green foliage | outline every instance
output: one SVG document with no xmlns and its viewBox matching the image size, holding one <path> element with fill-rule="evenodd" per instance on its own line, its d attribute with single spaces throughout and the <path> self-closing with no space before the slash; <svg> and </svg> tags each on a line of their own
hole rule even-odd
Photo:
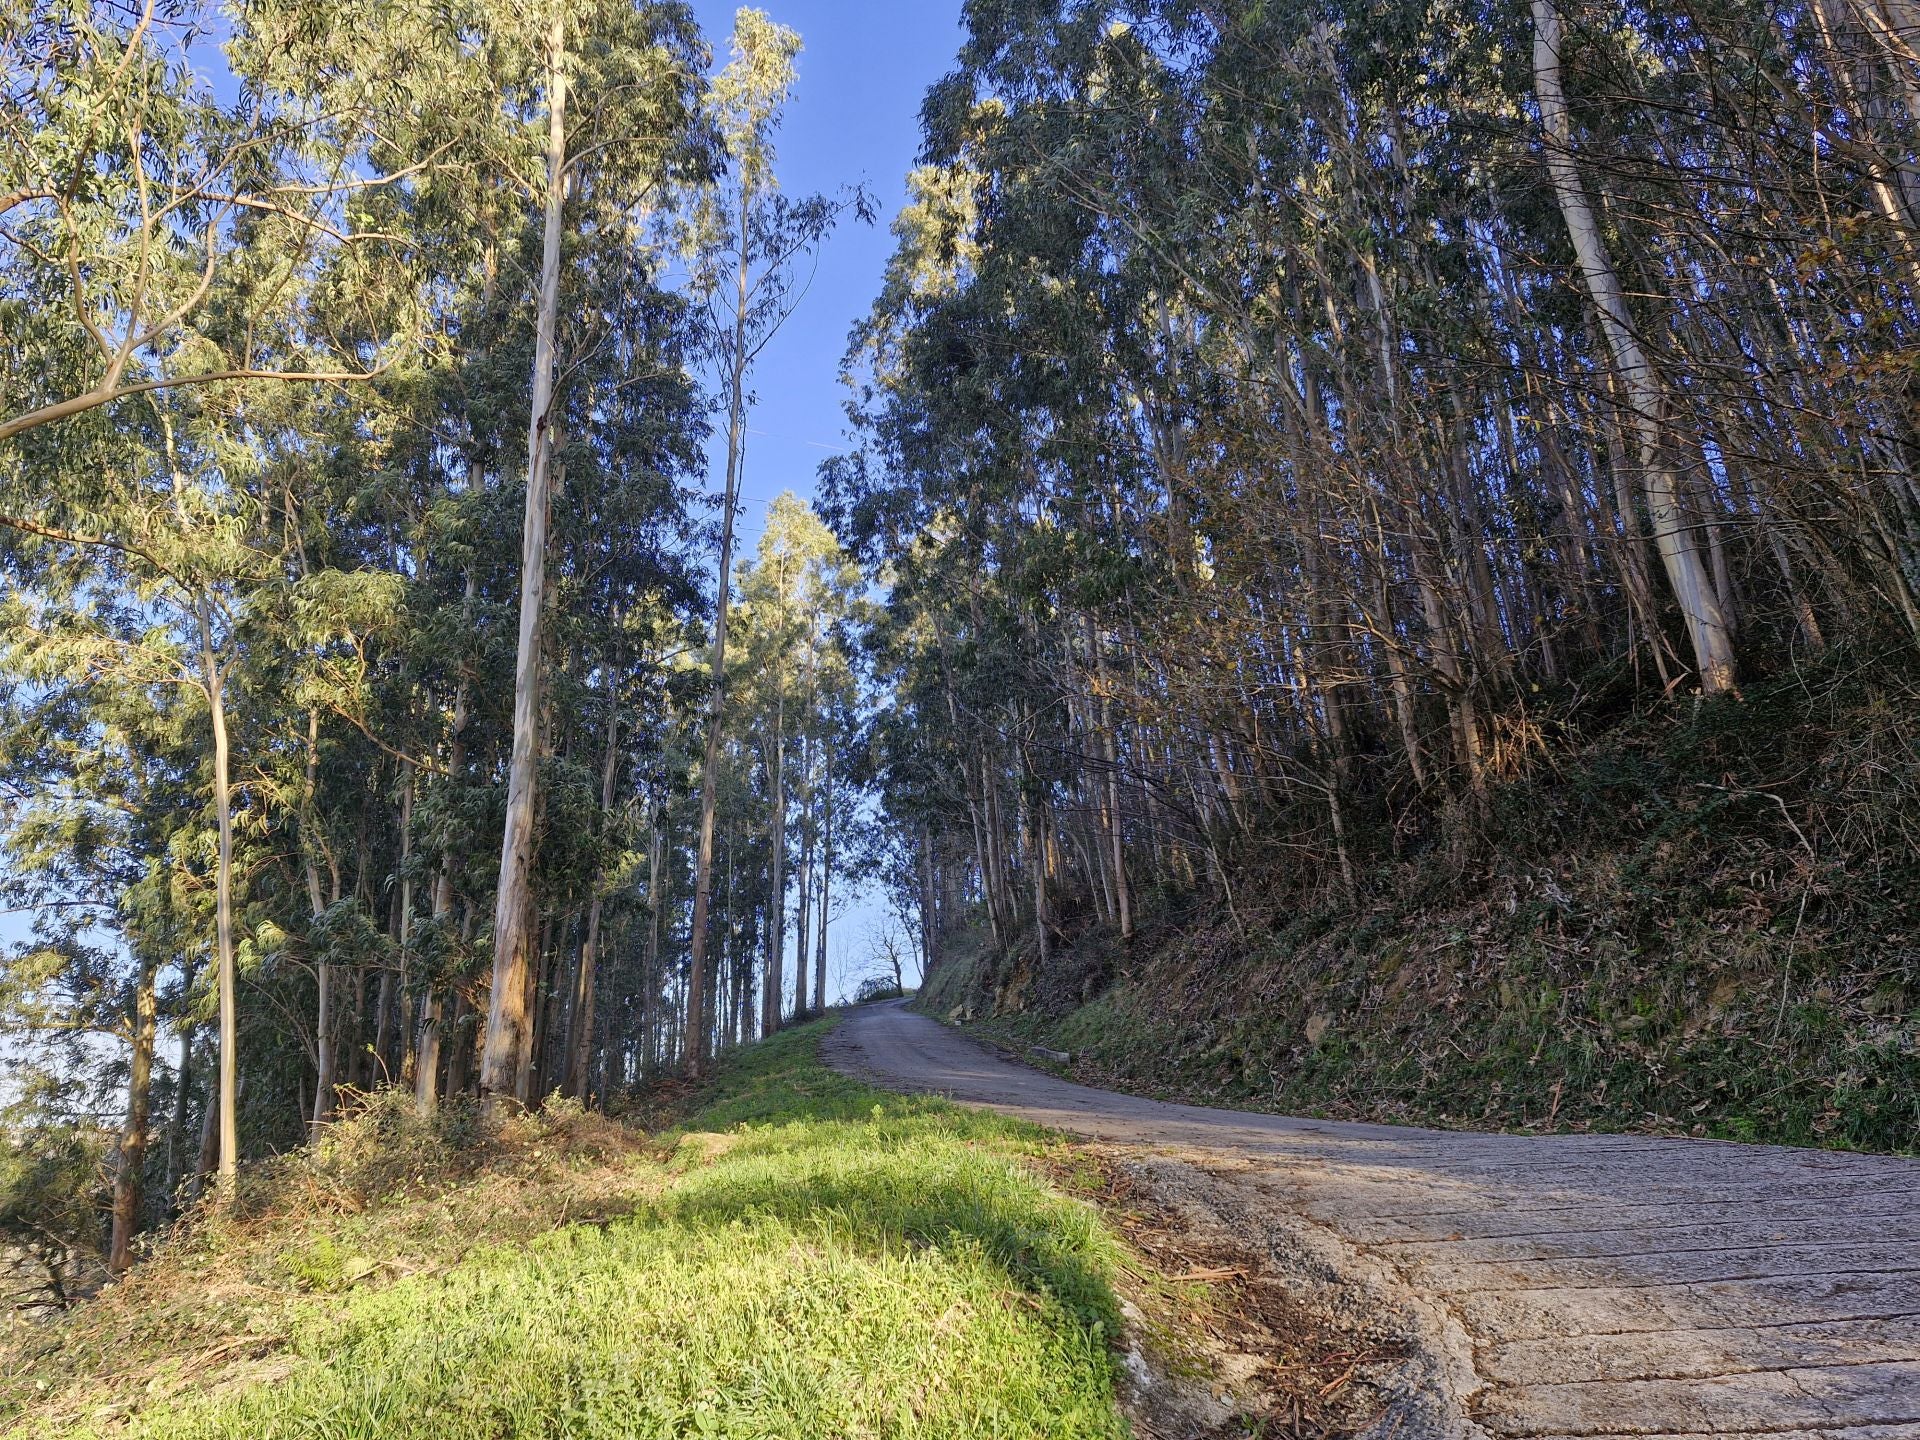
<svg viewBox="0 0 1920 1440">
<path fill-rule="evenodd" d="M 1898 835 L 1920 792 L 1920 761 L 1877 676 L 1843 654 L 1793 680 L 1750 685 L 1744 699 L 1619 720 L 1553 766 L 1490 789 L 1470 860 L 1434 850 L 1387 870 L 1394 894 L 1293 905 L 1284 874 L 1249 866 L 1239 896 L 1253 923 L 1243 936 L 1172 891 L 1145 904 L 1142 935 L 1111 971 L 1112 932 L 1085 924 L 1018 998 L 999 995 L 990 950 L 977 932 L 951 938 L 919 1001 L 931 1013 L 1073 1052 L 1097 1075 L 1152 1092 L 1257 1108 L 1446 1125 L 1637 1130 L 1879 1151 L 1920 1151 L 1920 913 L 1913 900 L 1920 872 Z M 1087 1004 L 1078 980 L 1089 969 L 1115 980 Z"/>
<path fill-rule="evenodd" d="M 0 1124 L 0 1239 L 89 1251 L 100 1248 L 101 1185 L 106 1148 L 104 1135 L 97 1130 L 43 1120 L 22 1122 L 15 1116 Z"/>
<path fill-rule="evenodd" d="M 1743 1129 L 1780 1139 L 1889 1148 L 1914 1144 L 1908 1014 L 1920 1002 L 1916 734 L 1917 560 L 1905 463 L 1880 476 L 1856 463 L 1882 433 L 1912 438 L 1916 198 L 1870 178 L 1914 153 L 1914 112 L 1866 97 L 1916 93 L 1897 42 L 1829 6 L 1715 4 L 1676 15 L 1598 5 L 1195 5 L 1184 0 L 993 0 L 968 7 L 960 61 L 922 107 L 925 147 L 885 287 L 848 353 L 864 450 L 823 472 L 842 536 L 891 587 L 868 641 L 886 702 L 874 725 L 876 787 L 940 954 L 922 1001 L 937 1012 L 1064 1028 L 1134 1081 L 1206 1095 L 1422 1118 Z M 1789 116 L 1843 115 L 1861 150 L 1834 209 L 1826 153 Z M 1536 52 L 1564 74 L 1570 126 L 1547 137 Z M 1718 641 L 1738 651 L 1740 696 L 1715 691 Z M 1622 294 L 1599 300 L 1598 270 L 1618 267 Z M 1565 54 L 1546 40 L 1552 13 L 1566 14 Z M 1819 393 L 1821 425 L 1786 418 Z M 1591 203 L 1604 236 L 1569 218 Z"/>
<path fill-rule="evenodd" d="M 154 1438 L 307 1436 L 316 1430 L 387 1437 L 700 1436 L 1100 1437 L 1126 1434 L 1113 1394 L 1117 1308 L 1110 1286 L 1122 1253 L 1088 1205 L 1061 1195 L 1020 1162 L 1043 1144 L 1033 1129 L 932 1100 L 885 1095 L 822 1069 L 814 1053 L 825 1027 L 815 1024 L 727 1059 L 687 1120 L 628 1163 L 654 1196 L 584 1223 L 564 1223 L 525 1244 L 483 1246 L 443 1271 L 383 1283 L 382 1242 L 352 1227 L 408 1227 L 416 1201 L 386 1199 L 272 1251 L 281 1285 L 334 1298 L 290 1299 L 284 1352 L 270 1361 L 272 1376 L 135 1404 L 116 1432 Z M 562 1126 L 516 1140 L 516 1156 L 570 1156 Z M 85 1419 L 69 1427 L 26 1427 L 32 1436 L 97 1434 Z"/>
<path fill-rule="evenodd" d="M 302 1140 L 326 1051 L 331 1084 L 367 1089 L 405 1072 L 412 1018 L 471 976 L 486 934 L 501 823 L 495 767 L 509 723 L 530 297 L 539 256 L 525 182 L 540 142 L 527 120 L 545 83 L 538 25 L 513 7 L 345 4 L 319 24 L 307 5 L 110 7 L 33 0 L 6 15 L 0 374 L 0 429 L 76 395 L 93 408 L 44 415 L 0 443 L 0 860 L 8 907 L 37 912 L 33 941 L 0 960 L 0 1017 L 24 1062 L 84 1083 L 98 1111 L 121 1102 L 134 981 L 157 976 L 163 1030 L 196 1032 L 186 1075 L 161 1056 L 157 1088 L 184 1098 L 173 1160 L 190 1172 L 193 1124 L 207 1104 L 215 898 L 226 888 L 237 935 L 241 1144 L 259 1155 Z M 548 766 L 550 838 L 538 860 L 542 892 L 560 898 L 611 888 L 649 809 L 668 808 L 675 785 L 654 763 L 685 714 L 667 669 L 701 624 L 687 488 L 703 430 L 689 360 L 696 339 L 686 303 L 662 286 L 666 239 L 636 217 L 711 172 L 716 139 L 701 112 L 706 51 L 684 5 L 570 5 L 575 83 L 595 100 L 575 112 L 565 305 L 571 319 L 554 419 L 567 436 L 553 531 L 549 693 L 569 723 Z M 608 905 L 601 949 L 632 940 L 642 906 L 628 872 Z M 213 791 L 214 700 L 226 714 L 233 788 L 224 807 Z M 234 826 L 234 881 L 223 887 L 214 860 L 220 819 Z M 142 1217 L 163 1219 L 173 1201 L 148 1187 Z M 665 984 L 663 961 L 629 989 Z M 355 383 L 299 384 L 316 369 Z"/>
<path fill-rule="evenodd" d="M 299 1289 L 332 1292 L 344 1288 L 347 1281 L 346 1255 L 333 1237 L 323 1234 L 304 1247 L 288 1250 L 280 1261 L 286 1274 Z"/>
</svg>

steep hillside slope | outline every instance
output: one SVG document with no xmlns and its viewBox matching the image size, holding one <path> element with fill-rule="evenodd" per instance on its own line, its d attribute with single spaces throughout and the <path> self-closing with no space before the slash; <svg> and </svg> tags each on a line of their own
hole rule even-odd
<svg viewBox="0 0 1920 1440">
<path fill-rule="evenodd" d="M 1044 968 L 1028 935 L 1009 955 L 995 955 L 977 931 L 949 936 L 918 1003 L 927 1011 L 1017 1043 L 1067 1051 L 1084 1077 L 1156 1094 L 1287 1111 L 1483 1127 L 1630 1129 L 1882 1150 L 1920 1147 L 1920 811 L 1911 713 L 1834 684 L 1817 699 L 1788 685 L 1673 715 L 1628 718 L 1560 764 L 1540 763 L 1490 790 L 1467 843 L 1376 858 L 1362 898 L 1299 891 L 1282 856 L 1247 856 L 1226 903 L 1193 895 L 1155 894 L 1131 945 L 1084 917 L 1066 922 Z"/>
</svg>

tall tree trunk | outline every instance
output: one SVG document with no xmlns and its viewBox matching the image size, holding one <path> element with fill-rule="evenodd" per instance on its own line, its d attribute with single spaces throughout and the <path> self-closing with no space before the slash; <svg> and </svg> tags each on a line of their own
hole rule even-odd
<svg viewBox="0 0 1920 1440">
<path fill-rule="evenodd" d="M 545 994 L 552 958 L 554 922 L 551 914 L 540 918 L 535 942 L 531 948 L 525 969 L 522 1002 L 529 1020 L 523 1032 L 523 1042 L 515 1058 L 511 1093 L 520 1106 L 529 1106 L 545 1092 L 539 1083 L 542 1077 L 540 1063 L 547 1017 L 541 998 Z"/>
<path fill-rule="evenodd" d="M 1766 528 L 1770 550 L 1785 586 L 1801 637 L 1811 653 L 1817 656 L 1825 652 L 1826 640 L 1808 595 L 1800 583 L 1786 543 L 1777 526 L 1767 524 Z"/>
<path fill-rule="evenodd" d="M 224 675 L 215 651 L 210 601 L 203 597 L 198 606 L 204 685 L 209 706 L 213 745 L 212 795 L 217 821 L 216 939 L 219 1039 L 218 1185 L 223 1194 L 230 1193 L 237 1176 L 238 1146 L 237 1121 L 238 1070 L 237 975 L 233 935 L 232 896 L 233 832 L 231 806 L 229 739 L 224 706 Z"/>
<path fill-rule="evenodd" d="M 438 1078 L 444 1016 L 444 992 L 437 984 L 429 987 L 423 1003 L 421 1028 L 415 1044 L 414 1061 L 414 1096 L 416 1113 L 423 1118 L 430 1117 L 437 1109 L 439 1097 Z"/>
<path fill-rule="evenodd" d="M 1640 345 L 1615 271 L 1587 197 L 1572 146 L 1571 120 L 1561 84 L 1562 26 L 1553 0 L 1532 0 L 1536 90 L 1546 142 L 1546 156 L 1557 199 L 1588 291 L 1627 393 L 1629 418 L 1638 440 L 1640 469 L 1656 543 L 1692 642 L 1703 691 L 1711 695 L 1733 691 L 1736 669 L 1728 618 L 1688 523 L 1678 482 L 1663 453 L 1662 432 L 1666 410 L 1663 386 Z"/>
<path fill-rule="evenodd" d="M 832 861 L 833 779 L 831 769 L 831 747 L 822 742 L 822 823 L 820 853 L 820 884 L 814 981 L 814 1008 L 817 1013 L 824 1013 L 828 951 L 828 930 Z"/>
<path fill-rule="evenodd" d="M 1119 756 L 1110 688 L 1102 640 L 1096 633 L 1091 637 L 1096 659 L 1096 673 L 1100 691 L 1099 707 L 1103 756 L 1105 764 L 1105 802 L 1113 891 L 1121 940 L 1130 940 L 1133 934 L 1132 898 L 1127 868 L 1119 791 Z"/>
<path fill-rule="evenodd" d="M 1031 807 L 1030 857 L 1032 876 L 1034 919 L 1039 971 L 1044 975 L 1049 968 L 1051 951 L 1045 854 L 1046 846 L 1044 808 L 1036 801 Z"/>
<path fill-rule="evenodd" d="M 593 1042 L 597 973 L 603 905 L 601 878 L 596 870 L 569 1021 L 567 1053 L 562 1085 L 563 1093 L 574 1098 L 585 1098 L 589 1088 L 589 1066 Z M 609 697 L 608 742 L 603 756 L 600 814 L 603 828 L 612 809 L 618 762 L 618 741 L 620 725 L 616 692 Z"/>
<path fill-rule="evenodd" d="M 435 975 L 426 982 L 426 1001 L 420 1010 L 420 1034 L 413 1051 L 413 1107 L 422 1119 L 432 1115 L 440 1103 L 440 1045 L 444 1031 L 447 1002 L 444 981 Z M 447 917 L 453 908 L 453 869 L 445 857 L 438 876 L 434 876 L 434 933 L 444 948 Z"/>
<path fill-rule="evenodd" d="M 112 1198 L 112 1225 L 107 1268 L 117 1275 L 131 1266 L 131 1244 L 139 1224 L 144 1164 L 148 1146 L 152 1067 L 156 1030 L 156 972 L 153 963 L 143 958 L 135 989 L 130 1037 L 131 1043 L 126 1116 L 117 1149 Z"/>
<path fill-rule="evenodd" d="M 428 983 L 420 1031 L 416 1044 L 414 1067 L 415 1109 L 422 1118 L 430 1117 L 438 1107 L 438 1080 L 445 1019 L 445 984 L 439 977 L 431 977 Z M 436 877 L 432 901 L 432 915 L 436 934 L 443 946 L 453 900 L 451 855 L 443 855 L 442 866 Z"/>
<path fill-rule="evenodd" d="M 1008 942 L 1008 927 L 1003 923 L 999 907 L 997 889 L 992 882 L 991 846 L 988 834 L 984 802 L 979 798 L 985 787 L 975 779 L 979 767 L 973 754 L 964 754 L 962 761 L 968 792 L 968 808 L 975 860 L 983 900 L 987 911 L 993 946 L 996 953 L 1004 953 Z"/>
<path fill-rule="evenodd" d="M 398 964 L 382 967 L 376 1005 L 375 1039 L 373 1049 L 380 1084 L 391 1085 L 399 1078 L 395 1041 L 405 1035 L 401 1024 L 399 994 L 404 991 L 412 909 L 412 881 L 409 873 L 411 837 L 412 779 L 409 765 L 397 825 L 400 841 L 399 884 L 394 887 L 390 931 L 395 947 Z"/>
<path fill-rule="evenodd" d="M 920 832 L 920 857 L 921 981 L 923 986 L 933 967 L 939 926 L 939 906 L 931 826 L 923 820 Z"/>
<path fill-rule="evenodd" d="M 736 305 L 729 380 L 727 458 L 716 593 L 716 614 L 710 666 L 712 687 L 703 768 L 687 997 L 687 1072 L 696 1077 L 702 1073 L 705 1059 L 708 922 L 711 906 L 718 763 L 723 729 L 727 684 L 725 650 L 730 599 L 732 548 L 744 456 L 745 377 L 748 360 L 749 253 L 748 206 L 743 199 L 740 209 L 739 264 L 736 274 Z"/>
<path fill-rule="evenodd" d="M 771 786 L 773 794 L 772 835 L 772 891 L 769 903 L 768 941 L 764 955 L 761 1035 L 770 1036 L 779 1029 L 782 1008 L 785 935 L 785 898 L 788 882 L 786 872 L 786 797 L 784 784 L 785 732 L 785 686 L 776 675 L 778 688 Z"/>
<path fill-rule="evenodd" d="M 724 897 L 715 905 L 719 914 L 712 963 L 709 968 L 707 993 L 703 1010 L 709 1022 L 706 1053 L 710 1056 L 726 1048 L 726 1024 L 730 1011 L 727 995 L 729 973 L 728 962 L 731 951 L 731 928 L 730 907 Z"/>
<path fill-rule="evenodd" d="M 1626 443 L 1614 409 L 1610 408 L 1601 426 L 1607 453 L 1603 462 L 1611 480 L 1609 487 L 1618 524 L 1602 526 L 1616 550 L 1616 564 L 1629 604 L 1629 652 L 1632 648 L 1632 621 L 1637 620 L 1663 690 L 1670 688 L 1673 678 L 1668 667 L 1669 647 L 1660 626 L 1652 592 L 1651 563 L 1628 475 L 1631 466 L 1626 457 Z M 1608 376 L 1609 392 L 1618 386 L 1617 376 Z"/>
<path fill-rule="evenodd" d="M 323 958 L 316 965 L 316 1021 L 315 1040 L 316 1082 L 309 1138 L 317 1139 L 332 1110 L 337 1069 L 336 1018 L 334 1014 L 335 967 Z M 305 877 L 311 914 L 317 922 L 329 904 L 323 892 L 315 848 L 319 831 L 316 809 L 318 758 L 319 714 L 317 708 L 309 708 L 306 746 L 305 827 L 315 833 L 303 837 Z M 333 900 L 340 899 L 340 878 L 337 862 L 330 861 L 333 878 Z"/>
<path fill-rule="evenodd" d="M 532 381 L 519 624 L 509 782 L 495 914 L 493 975 L 481 1073 L 483 1101 L 490 1105 L 500 1096 L 511 1094 L 532 1024 L 527 999 L 532 922 L 530 885 L 541 690 L 541 624 L 545 598 L 557 330 L 566 161 L 565 8 L 556 6 L 548 36 L 546 187 L 542 261 Z"/>
<path fill-rule="evenodd" d="M 984 882 L 993 888 L 994 901 L 1002 918 L 1003 944 L 1011 945 L 1018 921 L 1010 866 L 1007 859 L 1009 847 L 1000 795 L 1000 780 L 989 749 L 982 745 L 979 763 L 985 801 L 985 825 L 988 871 Z"/>
<path fill-rule="evenodd" d="M 465 1095 L 469 1087 L 474 1046 L 474 1040 L 467 1022 L 474 1012 L 465 990 L 455 988 L 452 1015 L 446 1030 L 451 1042 L 447 1063 L 446 1095 L 451 1098 Z"/>
<path fill-rule="evenodd" d="M 1844 9 L 1834 0 L 1814 0 L 1809 10 L 1828 55 L 1826 69 L 1850 112 L 1850 128 L 1861 126 L 1871 135 L 1871 106 L 1864 101 L 1849 46 L 1841 43 L 1848 36 L 1847 11 L 1859 21 L 1858 34 L 1885 54 L 1889 74 L 1900 87 L 1911 122 L 1920 122 L 1920 90 L 1914 82 L 1915 47 L 1920 41 L 1911 13 L 1896 19 L 1903 5 L 1883 5 L 1875 0 L 1851 0 Z M 1887 153 L 1884 167 L 1868 167 L 1862 177 L 1877 209 L 1899 239 L 1903 265 L 1909 285 L 1920 291 L 1920 257 L 1915 251 L 1916 174 L 1911 162 Z"/>
<path fill-rule="evenodd" d="M 189 1187 L 189 1198 L 197 1198 L 203 1193 L 208 1177 L 215 1173 L 219 1159 L 219 1127 L 218 1118 L 221 1107 L 218 1059 L 210 1069 L 208 1077 L 208 1091 L 202 1115 L 196 1161 L 192 1181 Z"/>
<path fill-rule="evenodd" d="M 652 812 L 649 844 L 647 898 L 648 927 L 640 994 L 642 1055 L 642 1079 L 646 1063 L 653 1055 L 654 1029 L 657 1025 L 655 1001 L 656 989 L 663 989 L 660 962 L 664 901 L 662 882 L 662 869 L 664 845 L 664 808 L 657 796 L 649 793 L 649 802 Z"/>
<path fill-rule="evenodd" d="M 432 1114 L 438 1106 L 438 1075 L 445 1020 L 445 976 L 432 976 L 428 982 L 421 1029 L 416 1045 L 414 1082 L 416 1110 L 423 1118 Z M 456 694 L 448 756 L 448 784 L 457 784 L 464 771 L 466 730 L 470 711 L 470 676 L 463 670 Z M 443 850 L 431 900 L 435 932 L 444 946 L 454 898 L 453 874 L 456 858 L 450 846 Z M 471 571 L 467 577 L 467 598 L 470 604 L 477 588 Z"/>
<path fill-rule="evenodd" d="M 364 1030 L 366 990 L 366 971 L 364 967 L 355 966 L 353 973 L 346 1029 L 349 1042 L 346 1047 L 345 1082 L 349 1089 L 367 1089 L 367 1059 L 371 1048 L 364 1043 Z"/>
<path fill-rule="evenodd" d="M 801 852 L 798 875 L 799 885 L 795 947 L 796 951 L 795 1010 L 804 1015 L 809 1010 L 808 981 L 810 970 L 811 927 L 815 844 L 818 827 L 815 823 L 811 739 L 803 729 L 801 736 L 800 785 L 801 823 Z"/>
<path fill-rule="evenodd" d="M 1376 505 L 1372 519 L 1379 552 L 1373 557 L 1374 621 L 1381 633 L 1380 643 L 1389 677 L 1389 688 L 1395 722 L 1403 751 L 1416 789 L 1425 792 L 1428 782 L 1418 730 L 1412 682 L 1404 655 L 1389 582 L 1389 557 Z"/>
<path fill-rule="evenodd" d="M 165 1192 L 170 1206 L 175 1202 L 182 1177 L 182 1147 L 185 1141 L 185 1129 L 191 1084 L 192 1053 L 194 1033 L 192 1025 L 184 1020 L 178 1021 L 179 1057 L 173 1099 L 173 1109 L 167 1133 L 165 1179 Z M 182 991 L 191 989 L 192 976 L 189 970 Z"/>
<path fill-rule="evenodd" d="M 998 893 L 992 879 L 992 851 L 987 829 L 985 797 L 986 780 L 984 760 L 973 749 L 962 754 L 962 765 L 975 858 L 995 952 L 1004 954 L 1011 928 L 1003 925 L 998 902 Z M 956 738 L 964 733 L 955 693 L 953 669 L 946 629 L 936 613 L 932 620 L 941 667 L 942 685 L 948 719 Z"/>
<path fill-rule="evenodd" d="M 1447 700 L 1458 765 L 1465 774 L 1469 790 L 1478 792 L 1484 780 L 1478 720 L 1465 667 L 1455 639 L 1455 630 L 1438 591 L 1428 572 L 1431 562 L 1424 558 L 1424 535 L 1411 533 L 1409 551 L 1427 630 L 1430 659 Z"/>
<path fill-rule="evenodd" d="M 414 883 L 411 870 L 412 818 L 414 795 L 414 768 L 410 761 L 405 763 L 406 776 L 399 821 L 401 840 L 401 879 L 399 887 L 399 924 L 397 929 L 398 967 L 394 973 L 390 1015 L 383 1017 L 383 1023 L 391 1028 L 389 1045 L 382 1048 L 383 1061 L 388 1067 L 386 1079 L 390 1085 L 404 1081 L 407 1061 L 411 1058 L 409 1045 L 411 948 L 414 916 Z"/>
<path fill-rule="evenodd" d="M 572 1000 L 568 1015 L 561 1085 L 562 1093 L 571 1098 L 586 1099 L 589 1087 L 596 992 L 596 972 L 602 925 L 603 897 L 596 892 L 589 904 L 586 929 L 575 970 Z"/>
</svg>

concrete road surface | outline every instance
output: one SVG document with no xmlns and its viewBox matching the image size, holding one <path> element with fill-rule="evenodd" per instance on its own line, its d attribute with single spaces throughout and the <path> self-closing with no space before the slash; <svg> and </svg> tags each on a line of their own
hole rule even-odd
<svg viewBox="0 0 1920 1440">
<path fill-rule="evenodd" d="M 1503 1437 L 1686 1436 L 1920 1440 L 1920 1161 L 1694 1140 L 1602 1135 L 1517 1137 L 1311 1120 L 1164 1103 L 1093 1089 L 999 1058 L 956 1032 L 893 1003 L 856 1008 L 826 1045 L 830 1063 L 893 1089 L 941 1093 L 1091 1139 L 1177 1155 L 1313 1227 L 1438 1305 L 1459 1356 L 1450 1378 L 1471 1432 Z"/>
</svg>

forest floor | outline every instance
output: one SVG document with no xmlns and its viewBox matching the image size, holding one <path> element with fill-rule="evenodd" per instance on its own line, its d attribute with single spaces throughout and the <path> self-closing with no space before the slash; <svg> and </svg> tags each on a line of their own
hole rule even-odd
<svg viewBox="0 0 1920 1440">
<path fill-rule="evenodd" d="M 1838 659 L 1818 684 L 1755 683 L 1740 703 L 1560 717 L 1556 747 L 1410 835 L 1384 814 L 1353 830 L 1362 885 L 1350 894 L 1304 861 L 1285 833 L 1256 832 L 1225 854 L 1231 894 L 1202 879 L 1181 887 L 1137 873 L 1128 940 L 1084 896 L 1054 896 L 1054 932 L 1044 962 L 1025 924 L 1004 947 L 953 912 L 919 1004 L 928 1014 L 973 1025 L 1021 1051 L 1032 1044 L 1072 1053 L 1075 1076 L 1090 1084 L 1207 1105 L 1449 1129 L 1648 1133 L 1889 1153 L 1920 1153 L 1920 750 L 1911 705 L 1875 693 Z"/>
<path fill-rule="evenodd" d="M 993 1054 L 931 1019 L 892 1004 L 861 1010 L 828 1041 L 829 1061 L 874 1083 L 934 1091 L 1098 1142 L 1089 1152 L 1215 1240 L 1215 1272 L 1243 1314 L 1281 1309 L 1351 1339 L 1347 1380 L 1364 1379 L 1381 1407 L 1358 1432 L 1371 1436 L 1652 1437 L 1668 1440 L 1764 1434 L 1772 1440 L 1917 1440 L 1920 1420 L 1920 1160 L 1672 1138 L 1471 1134 L 1204 1109 L 1092 1089 Z"/>
<path fill-rule="evenodd" d="M 817 1052 L 831 1020 L 731 1054 L 707 1086 L 656 1089 L 624 1123 L 562 1105 L 491 1128 L 463 1109 L 422 1123 L 400 1096 L 376 1097 L 317 1147 L 246 1169 L 234 1203 L 193 1213 L 124 1279 L 54 1322 L 13 1334 L 0 1354 L 0 1434 L 15 1440 L 95 1436 L 267 1440 L 320 1435 L 429 1440 L 510 1437 L 1095 1437 L 1150 1436 L 1351 1434 L 1363 1394 L 1340 1336 L 1300 1324 L 1287 1330 L 1285 1351 L 1231 1299 L 1232 1270 L 1211 1261 L 1202 1236 L 1097 1155 L 1028 1124 L 935 1099 L 885 1092 L 825 1069 Z M 1264 1365 L 1275 1383 L 1242 1383 Z"/>
</svg>

